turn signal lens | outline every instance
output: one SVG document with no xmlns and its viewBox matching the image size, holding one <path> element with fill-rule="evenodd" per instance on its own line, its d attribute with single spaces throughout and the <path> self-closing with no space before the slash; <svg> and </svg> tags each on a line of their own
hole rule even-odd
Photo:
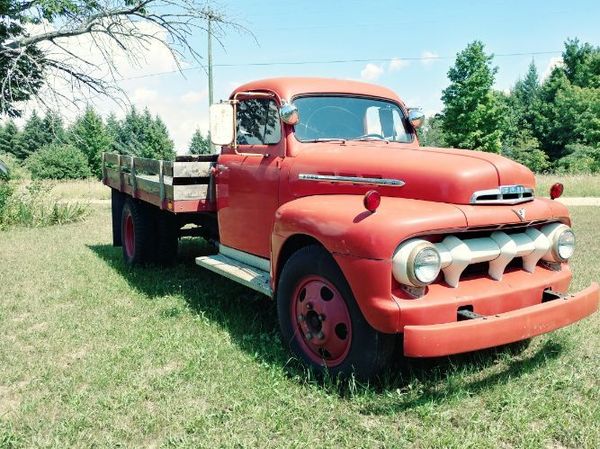
<svg viewBox="0 0 600 449">
<path fill-rule="evenodd" d="M 371 190 L 366 193 L 364 197 L 363 202 L 365 208 L 372 213 L 376 211 L 379 206 L 381 201 L 380 193 L 374 190 Z"/>
<path fill-rule="evenodd" d="M 551 186 L 550 191 L 550 196 L 553 200 L 560 197 L 563 193 L 564 189 L 564 187 L 562 183 L 556 183 Z"/>
</svg>

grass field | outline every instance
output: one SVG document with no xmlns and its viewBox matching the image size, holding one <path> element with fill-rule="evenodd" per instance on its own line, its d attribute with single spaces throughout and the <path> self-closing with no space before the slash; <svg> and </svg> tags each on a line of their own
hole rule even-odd
<svg viewBox="0 0 600 449">
<path fill-rule="evenodd" d="M 537 184 L 536 191 L 538 195 L 548 197 L 551 185 L 557 182 L 563 183 L 565 188 L 563 196 L 568 197 L 600 197 L 600 174 L 595 175 L 536 175 Z"/>
<path fill-rule="evenodd" d="M 96 207 L 86 222 L 39 229 L 15 229 L 0 234 L 0 448 L 65 447 L 379 447 L 600 448 L 600 314 L 567 329 L 537 338 L 519 355 L 503 349 L 399 367 L 379 385 L 316 383 L 280 348 L 273 304 L 238 285 L 195 267 L 192 255 L 208 250 L 200 243 L 186 241 L 181 263 L 170 269 L 126 269 L 119 250 L 110 246 L 108 206 Z M 598 263 L 600 208 L 573 208 L 579 249 L 573 263 L 576 276 L 573 287 L 579 289 L 600 278 Z"/>
</svg>

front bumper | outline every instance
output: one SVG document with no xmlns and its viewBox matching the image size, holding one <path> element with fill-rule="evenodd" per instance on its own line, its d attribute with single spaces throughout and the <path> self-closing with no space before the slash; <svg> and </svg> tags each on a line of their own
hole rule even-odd
<svg viewBox="0 0 600 449">
<path fill-rule="evenodd" d="M 436 357 L 473 351 L 502 345 L 522 340 L 558 329 L 580 320 L 598 310 L 600 291 L 598 284 L 594 283 L 589 287 L 575 295 L 565 295 L 563 298 L 507 312 L 470 320 L 439 324 L 419 325 L 408 325 L 404 327 L 404 355 L 411 357 Z"/>
</svg>

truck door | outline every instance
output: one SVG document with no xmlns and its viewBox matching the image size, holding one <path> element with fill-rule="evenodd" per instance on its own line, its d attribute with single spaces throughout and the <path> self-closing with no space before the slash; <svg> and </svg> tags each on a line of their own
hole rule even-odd
<svg viewBox="0 0 600 449">
<path fill-rule="evenodd" d="M 279 205 L 279 171 L 280 162 L 284 155 L 284 142 L 277 101 L 273 98 L 242 98 L 237 105 L 237 151 L 232 147 L 224 147 L 218 160 L 216 181 L 218 218 L 221 244 L 265 258 L 270 258 L 270 244 L 275 212 Z"/>
</svg>

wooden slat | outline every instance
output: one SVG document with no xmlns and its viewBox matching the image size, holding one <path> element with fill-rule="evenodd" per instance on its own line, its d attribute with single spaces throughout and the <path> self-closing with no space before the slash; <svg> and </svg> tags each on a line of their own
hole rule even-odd
<svg viewBox="0 0 600 449">
<path fill-rule="evenodd" d="M 106 167 L 105 178 L 108 184 L 113 187 L 116 188 L 120 189 L 120 175 L 118 170 L 110 167 Z"/>
<path fill-rule="evenodd" d="M 158 182 L 158 178 L 155 180 L 149 179 L 145 179 L 147 178 L 140 176 L 136 176 L 137 189 L 145 192 L 154 194 L 159 195 L 160 193 L 160 183 Z"/>
<path fill-rule="evenodd" d="M 133 158 L 132 156 L 122 155 L 121 158 L 121 166 L 124 168 L 131 170 L 133 162 Z"/>
<path fill-rule="evenodd" d="M 172 177 L 210 177 L 210 169 L 213 163 L 211 162 L 170 162 L 164 164 L 164 175 Z"/>
<path fill-rule="evenodd" d="M 115 153 L 103 153 L 104 157 L 104 163 L 107 164 L 118 165 L 119 163 L 119 155 Z"/>
<path fill-rule="evenodd" d="M 160 169 L 160 161 L 155 159 L 141 158 L 135 157 L 135 168 L 137 173 L 158 174 Z"/>
<path fill-rule="evenodd" d="M 167 198 L 174 201 L 181 200 L 186 200 L 205 199 L 207 195 L 208 189 L 208 185 L 165 185 L 165 190 Z"/>
</svg>

